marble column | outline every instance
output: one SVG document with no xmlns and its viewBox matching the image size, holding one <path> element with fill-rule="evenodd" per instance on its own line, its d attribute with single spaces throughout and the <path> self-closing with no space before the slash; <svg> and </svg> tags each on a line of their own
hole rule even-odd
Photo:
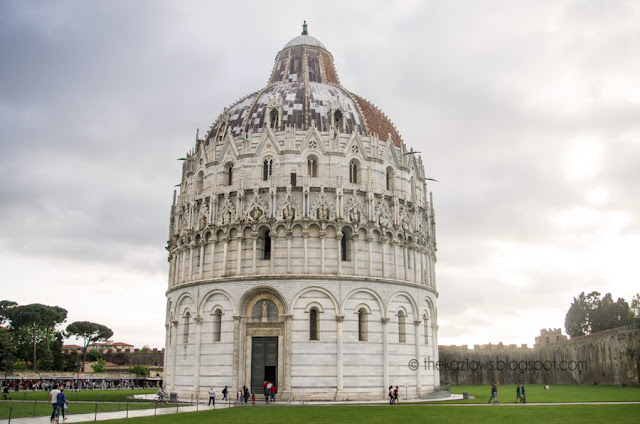
<svg viewBox="0 0 640 424">
<path fill-rule="evenodd" d="M 383 381 L 384 389 L 387 390 L 389 386 L 389 375 L 388 352 L 388 324 L 390 320 L 389 318 L 385 317 L 381 319 L 383 334 L 382 332 L 383 340 Z"/>
<path fill-rule="evenodd" d="M 305 230 L 304 229 L 302 233 L 304 245 L 304 273 L 308 275 L 308 240 L 309 232 Z"/>
<path fill-rule="evenodd" d="M 222 277 L 227 276 L 227 266 L 228 254 L 227 256 L 228 248 L 228 244 L 229 240 L 228 236 L 224 236 L 223 240 L 224 242 L 223 252 Z"/>
<path fill-rule="evenodd" d="M 202 326 L 203 318 L 198 316 L 194 318 L 196 325 L 196 331 L 195 350 L 194 354 L 195 358 L 194 363 L 194 386 L 193 388 L 196 399 L 200 398 L 199 397 L 200 387 L 200 360 L 201 346 Z"/>
<path fill-rule="evenodd" d="M 419 335 L 420 331 L 420 326 L 421 320 L 414 320 L 415 348 L 415 357 L 418 362 L 418 366 L 416 370 L 416 394 L 419 399 L 421 396 L 421 364 L 423 363 L 420 354 L 420 339 Z"/>
<path fill-rule="evenodd" d="M 242 317 L 236 314 L 233 318 L 234 322 L 233 345 L 232 377 L 232 392 L 230 395 L 235 392 L 240 385 L 240 371 L 241 363 L 242 359 L 240 353 L 240 333 L 242 322 Z"/>
<path fill-rule="evenodd" d="M 200 248 L 199 263 L 199 279 L 203 279 L 204 271 L 204 264 L 205 246 L 204 242 L 201 242 Z"/>
<path fill-rule="evenodd" d="M 368 247 L 368 267 L 369 265 L 368 275 L 371 276 L 373 275 L 372 268 L 372 245 L 373 237 L 367 235 L 366 240 Z"/>
<path fill-rule="evenodd" d="M 321 249 L 321 273 L 324 274 L 325 251 L 325 241 L 326 233 L 324 230 L 320 231 Z"/>
<path fill-rule="evenodd" d="M 383 237 L 380 238 L 381 250 L 381 254 L 382 278 L 386 278 L 385 250 L 386 250 L 385 247 L 387 242 L 387 238 L 383 236 Z"/>
<path fill-rule="evenodd" d="M 256 275 L 257 257 L 257 241 L 259 237 L 257 232 L 253 232 L 251 235 L 252 237 L 253 245 L 252 266 L 252 274 Z"/>
<path fill-rule="evenodd" d="M 357 248 L 358 234 L 353 234 L 352 237 L 352 246 L 353 274 L 357 276 L 358 270 L 358 256 L 357 252 L 358 252 Z"/>
<path fill-rule="evenodd" d="M 336 360 L 337 391 L 336 396 L 337 400 L 339 399 L 344 388 L 343 377 L 343 327 L 344 315 L 337 315 L 336 318 L 337 329 L 336 350 L 337 351 Z"/>
<path fill-rule="evenodd" d="M 171 322 L 172 327 L 173 325 L 172 332 L 172 356 L 171 354 L 173 364 L 172 368 L 171 383 L 171 390 L 175 391 L 176 389 L 177 360 L 177 345 L 179 337 L 177 329 L 178 329 L 178 322 L 179 321 L 175 320 Z"/>
<path fill-rule="evenodd" d="M 193 252 L 194 246 L 189 246 L 189 258 L 188 275 L 189 281 L 193 280 L 194 269 L 193 264 Z"/>
<path fill-rule="evenodd" d="M 216 244 L 216 239 L 212 237 L 211 244 L 211 262 L 210 266 L 211 272 L 211 278 L 214 278 L 215 274 L 215 255 L 214 255 Z"/>
<path fill-rule="evenodd" d="M 275 245 L 277 237 L 277 234 L 271 231 L 269 232 L 269 236 L 271 239 L 271 248 L 270 261 L 269 259 L 270 265 L 270 272 L 273 276 L 274 271 L 275 255 Z"/>
<path fill-rule="evenodd" d="M 287 268 L 286 266 L 287 273 L 291 273 L 291 249 L 292 233 L 291 229 L 286 231 L 287 243 Z"/>
<path fill-rule="evenodd" d="M 393 277 L 394 279 L 398 279 L 397 274 L 397 248 L 398 242 L 395 240 L 393 240 L 392 243 L 394 254 L 394 260 L 393 273 Z"/>
<path fill-rule="evenodd" d="M 284 341 L 285 349 L 284 353 L 285 357 L 284 364 L 284 384 L 283 388 L 285 392 L 291 393 L 291 368 L 292 346 L 292 320 L 293 314 L 285 314 L 283 318 L 284 318 L 284 335 L 285 339 Z"/>
<path fill-rule="evenodd" d="M 342 245 L 341 241 L 344 236 L 342 232 L 337 232 L 336 234 L 337 250 L 338 254 L 337 255 L 337 273 L 339 276 L 342 272 L 342 265 L 341 267 L 342 259 Z"/>
<path fill-rule="evenodd" d="M 242 236 L 239 232 L 236 238 L 237 240 L 237 266 L 236 275 L 241 275 L 242 265 L 242 246 L 243 238 Z"/>
</svg>

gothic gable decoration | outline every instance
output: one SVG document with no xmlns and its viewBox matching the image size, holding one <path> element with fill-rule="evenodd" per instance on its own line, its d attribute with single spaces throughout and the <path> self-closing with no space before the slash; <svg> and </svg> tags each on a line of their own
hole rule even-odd
<svg viewBox="0 0 640 424">
<path fill-rule="evenodd" d="M 328 202 L 326 194 L 324 191 L 324 186 L 321 186 L 321 190 L 319 195 L 311 210 L 310 214 L 312 219 L 316 219 L 322 221 L 335 220 L 335 214 L 334 207 Z"/>
<path fill-rule="evenodd" d="M 400 221 L 401 227 L 404 232 L 408 232 L 412 231 L 412 226 L 411 213 L 407 207 L 403 205 L 400 209 Z"/>
<path fill-rule="evenodd" d="M 344 216 L 346 220 L 354 224 L 366 223 L 367 219 L 367 216 L 364 208 L 358 200 L 354 194 L 349 200 L 344 210 Z"/>
<path fill-rule="evenodd" d="M 255 187 L 253 190 L 253 197 L 251 202 L 246 209 L 244 216 L 244 219 L 250 222 L 256 223 L 259 222 L 264 221 L 268 218 L 269 214 L 269 209 L 265 204 L 259 193 L 259 188 Z"/>
<path fill-rule="evenodd" d="M 381 200 L 378 204 L 375 213 L 375 219 L 377 224 L 381 227 L 385 228 L 390 227 L 392 223 L 391 218 L 391 213 L 389 208 L 385 200 Z"/>
<path fill-rule="evenodd" d="M 290 184 L 286 188 L 286 195 L 284 199 L 281 207 L 278 213 L 277 219 L 282 220 L 293 220 L 299 218 L 299 211 L 300 209 L 297 205 L 292 195 L 292 188 Z"/>
<path fill-rule="evenodd" d="M 224 199 L 220 209 L 218 220 L 218 225 L 225 226 L 229 225 L 235 221 L 236 211 L 235 207 L 231 202 L 229 198 L 229 192 L 227 191 L 224 195 Z"/>
</svg>

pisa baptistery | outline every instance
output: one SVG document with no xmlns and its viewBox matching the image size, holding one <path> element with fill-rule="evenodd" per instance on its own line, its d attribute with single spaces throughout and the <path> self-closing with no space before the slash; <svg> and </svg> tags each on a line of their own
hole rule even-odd
<svg viewBox="0 0 640 424">
<path fill-rule="evenodd" d="M 319 40 L 309 35 L 305 23 L 302 34 L 292 39 L 277 53 L 267 86 L 234 102 L 216 118 L 204 137 L 200 132 L 184 160 L 179 195 L 174 195 L 170 216 L 164 379 L 167 390 L 184 397 L 207 397 L 208 389 L 228 386 L 231 394 L 244 385 L 262 395 L 265 380 L 276 384 L 280 399 L 355 400 L 384 398 L 389 385 L 399 386 L 404 397 L 425 397 L 439 386 L 439 372 L 423 365 L 424 360 L 437 361 L 437 294 L 434 268 L 436 260 L 435 214 L 421 158 L 406 146 L 392 122 L 376 106 L 341 85 L 331 54 Z M 409 366 L 412 359 L 418 359 L 420 367 Z"/>
</svg>

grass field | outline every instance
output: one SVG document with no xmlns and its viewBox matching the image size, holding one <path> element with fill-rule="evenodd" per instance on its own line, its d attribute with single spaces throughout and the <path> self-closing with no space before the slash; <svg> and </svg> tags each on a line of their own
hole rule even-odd
<svg viewBox="0 0 640 424">
<path fill-rule="evenodd" d="M 97 404 L 99 413 L 130 409 L 130 410 L 155 408 L 154 402 L 129 399 L 133 394 L 148 394 L 157 392 L 152 389 L 145 390 L 103 390 L 72 392 L 66 392 L 69 403 L 68 415 L 87 413 L 94 413 Z M 0 401 L 0 419 L 7 419 L 11 408 L 12 418 L 51 415 L 52 408 L 47 402 L 49 392 L 37 391 L 35 392 L 11 392 L 8 401 Z M 175 407 L 174 405 L 157 404 L 158 408 L 170 406 Z"/>
<path fill-rule="evenodd" d="M 640 416 L 640 405 L 618 405 L 534 406 L 519 405 L 515 406 L 490 405 L 484 406 L 452 406 L 423 404 L 425 405 L 375 406 L 298 406 L 292 407 L 280 406 L 245 407 L 181 414 L 106 421 L 113 424 L 209 424 L 213 422 L 228 424 L 242 424 L 255 422 L 263 424 L 303 423 L 308 424 L 365 423 L 370 424 L 444 423 L 488 423 L 494 424 L 509 423 L 539 423 L 564 424 L 577 422 L 599 424 L 604 422 L 629 423 L 637 424 Z"/>
<path fill-rule="evenodd" d="M 543 385 L 525 385 L 526 398 L 527 402 L 534 403 L 596 402 L 629 401 L 640 401 L 640 387 L 625 387 L 601 385 L 594 386 L 562 385 L 552 385 L 549 390 L 544 390 Z M 452 386 L 452 393 L 461 394 L 466 391 L 477 399 L 454 401 L 446 403 L 487 403 L 490 397 L 490 386 Z M 513 403 L 516 398 L 516 385 L 499 385 L 499 403 Z"/>
<path fill-rule="evenodd" d="M 110 402 L 126 401 L 127 397 L 140 394 L 155 394 L 158 389 L 138 389 L 134 390 L 126 389 L 121 390 L 84 390 L 79 392 L 69 391 L 65 391 L 67 399 L 71 401 Z M 19 401 L 48 400 L 49 392 L 43 391 L 22 391 L 18 392 L 10 392 L 8 396 L 10 400 Z"/>
</svg>

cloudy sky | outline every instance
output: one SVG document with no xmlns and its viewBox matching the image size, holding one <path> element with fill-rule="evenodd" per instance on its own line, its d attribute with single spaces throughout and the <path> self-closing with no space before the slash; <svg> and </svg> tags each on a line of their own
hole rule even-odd
<svg viewBox="0 0 640 424">
<path fill-rule="evenodd" d="M 377 104 L 395 124 L 407 145 L 421 151 L 428 175 L 441 181 L 428 186 L 434 194 L 438 229 L 439 340 L 441 344 L 532 343 L 540 328 L 564 327 L 564 316 L 574 296 L 584 291 L 610 292 L 629 301 L 639 291 L 637 257 L 640 253 L 640 2 L 630 1 L 348 1 L 197 2 L 193 1 L 49 1 L 4 0 L 0 2 L 0 231 L 1 298 L 25 303 L 57 304 L 69 310 L 69 320 L 97 321 L 114 329 L 116 341 L 162 348 L 164 341 L 164 315 L 168 265 L 165 249 L 173 187 L 180 182 L 181 158 L 194 144 L 196 129 L 206 130 L 226 105 L 266 85 L 276 53 L 301 31 L 302 19 L 308 20 L 310 32 L 332 52 L 343 86 Z"/>
</svg>

